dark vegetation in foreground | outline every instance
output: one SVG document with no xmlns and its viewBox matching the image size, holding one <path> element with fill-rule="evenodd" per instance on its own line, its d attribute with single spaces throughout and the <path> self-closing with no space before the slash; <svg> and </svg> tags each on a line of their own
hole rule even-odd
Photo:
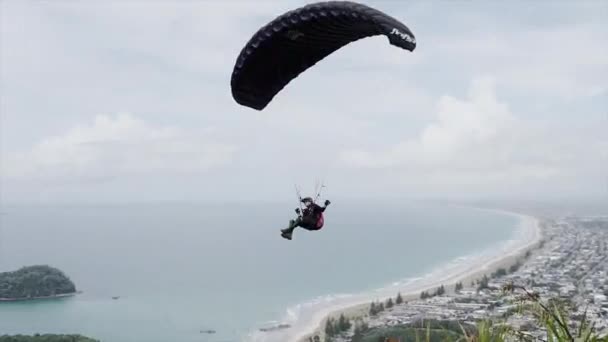
<svg viewBox="0 0 608 342">
<path fill-rule="evenodd" d="M 552 298 L 544 299 L 523 287 L 510 284 L 503 288 L 504 293 L 519 294 L 516 313 L 528 314 L 534 317 L 537 327 L 546 332 L 546 338 L 538 338 L 531 335 L 524 329 L 515 329 L 511 327 L 504 321 L 481 320 L 476 325 L 466 324 L 452 320 L 420 320 L 415 322 L 387 327 L 375 327 L 371 328 L 362 320 L 356 320 L 354 323 L 342 316 L 337 320 L 328 320 L 326 324 L 324 342 L 342 341 L 357 342 L 487 342 L 521 341 L 528 342 L 536 341 L 545 342 L 608 342 L 608 336 L 599 336 L 592 325 L 590 325 L 585 316 L 573 318 L 570 314 L 571 308 L 569 304 Z M 369 313 L 373 316 L 384 310 L 388 305 L 381 303 L 372 303 Z M 323 340 L 316 336 L 309 341 L 315 342 Z M 344 336 L 350 331 L 349 337 Z"/>
<path fill-rule="evenodd" d="M 4 272 L 0 273 L 0 299 L 9 300 L 22 300 L 71 294 L 76 292 L 76 288 L 73 282 L 61 271 L 55 268 L 44 265 L 36 265 L 21 268 L 12 272 Z"/>
<path fill-rule="evenodd" d="M 0 342 L 99 342 L 99 341 L 80 335 L 66 335 L 44 334 L 37 334 L 33 335 L 0 335 Z"/>
</svg>

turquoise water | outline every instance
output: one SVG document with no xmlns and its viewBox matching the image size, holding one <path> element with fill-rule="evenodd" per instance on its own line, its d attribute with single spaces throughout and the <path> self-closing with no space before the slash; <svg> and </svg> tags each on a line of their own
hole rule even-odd
<svg viewBox="0 0 608 342">
<path fill-rule="evenodd" d="M 292 215 L 293 204 L 228 204 L 224 205 L 168 204 L 61 206 L 3 206 L 0 218 L 0 271 L 12 270 L 24 265 L 49 264 L 66 272 L 83 293 L 68 299 L 13 303 L 0 303 L 0 334 L 35 333 L 82 333 L 108 342 L 223 341 L 241 341 L 250 332 L 270 321 L 284 319 L 288 308 L 321 296 L 372 290 L 398 280 L 419 276 L 453 259 L 486 249 L 490 245 L 510 238 L 518 221 L 515 217 L 471 209 L 426 204 L 392 203 L 334 202 L 328 209 L 325 228 L 321 232 L 296 231 L 292 241 L 281 239 L 278 232 Z M 215 335 L 200 334 L 207 329 L 217 330 Z"/>
</svg>

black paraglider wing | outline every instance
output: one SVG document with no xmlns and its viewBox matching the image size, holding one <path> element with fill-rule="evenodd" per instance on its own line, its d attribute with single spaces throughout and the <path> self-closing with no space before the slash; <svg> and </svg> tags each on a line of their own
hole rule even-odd
<svg viewBox="0 0 608 342">
<path fill-rule="evenodd" d="M 258 30 L 243 48 L 236 61 L 231 78 L 232 95 L 237 103 L 258 110 L 264 109 L 285 86 L 300 74 L 341 47 L 362 38 L 378 35 L 386 35 L 392 45 L 411 51 L 416 48 L 416 40 L 409 28 L 399 21 L 378 10 L 359 3 L 347 1 L 330 1 L 310 4 L 283 14 Z"/>
</svg>

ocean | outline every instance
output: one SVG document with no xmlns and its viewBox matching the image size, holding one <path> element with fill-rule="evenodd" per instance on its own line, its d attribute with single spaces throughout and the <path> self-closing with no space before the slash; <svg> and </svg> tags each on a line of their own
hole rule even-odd
<svg viewBox="0 0 608 342">
<path fill-rule="evenodd" d="M 327 210 L 324 229 L 317 232 L 296 230 L 292 241 L 281 239 L 279 232 L 295 214 L 291 203 L 244 203 L 222 204 L 170 203 L 105 205 L 4 205 L 0 210 L 0 271 L 13 270 L 25 265 L 46 264 L 63 270 L 75 283 L 81 294 L 65 299 L 9 303 L 0 303 L 0 334 L 78 333 L 109 342 L 183 342 L 274 341 L 273 335 L 259 332 L 258 328 L 284 321 L 296 327 L 302 315 L 320 309 L 345 296 L 369 292 L 397 283 L 419 278 L 438 270 L 451 262 L 495 248 L 512 238 L 519 221 L 516 216 L 476 209 L 436 204 L 388 201 L 384 202 L 336 201 Z M 216 330 L 215 334 L 200 333 L 207 329 Z"/>
</svg>

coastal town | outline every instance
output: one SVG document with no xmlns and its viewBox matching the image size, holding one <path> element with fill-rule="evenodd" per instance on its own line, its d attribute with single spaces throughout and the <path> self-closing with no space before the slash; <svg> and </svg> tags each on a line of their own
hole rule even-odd
<svg viewBox="0 0 608 342">
<path fill-rule="evenodd" d="M 522 297 L 558 300 L 568 304 L 570 317 L 585 318 L 598 336 L 608 336 L 608 217 L 566 217 L 557 219 L 543 219 L 539 224 L 543 237 L 535 248 L 528 250 L 522 258 L 509 267 L 500 269 L 468 283 L 458 283 L 454 286 L 441 286 L 435 290 L 422 292 L 418 299 L 403 301 L 400 295 L 386 301 L 371 304 L 369 313 L 356 319 L 368 329 L 377 329 L 416 324 L 426 321 L 450 321 L 473 325 L 481 320 L 501 321 L 534 339 L 545 340 L 546 332 L 532 315 L 517 311 Z M 354 324 L 347 324 L 343 331 L 331 334 L 332 327 L 326 326 L 326 335 L 333 335 L 331 341 L 352 341 L 356 328 Z"/>
</svg>

